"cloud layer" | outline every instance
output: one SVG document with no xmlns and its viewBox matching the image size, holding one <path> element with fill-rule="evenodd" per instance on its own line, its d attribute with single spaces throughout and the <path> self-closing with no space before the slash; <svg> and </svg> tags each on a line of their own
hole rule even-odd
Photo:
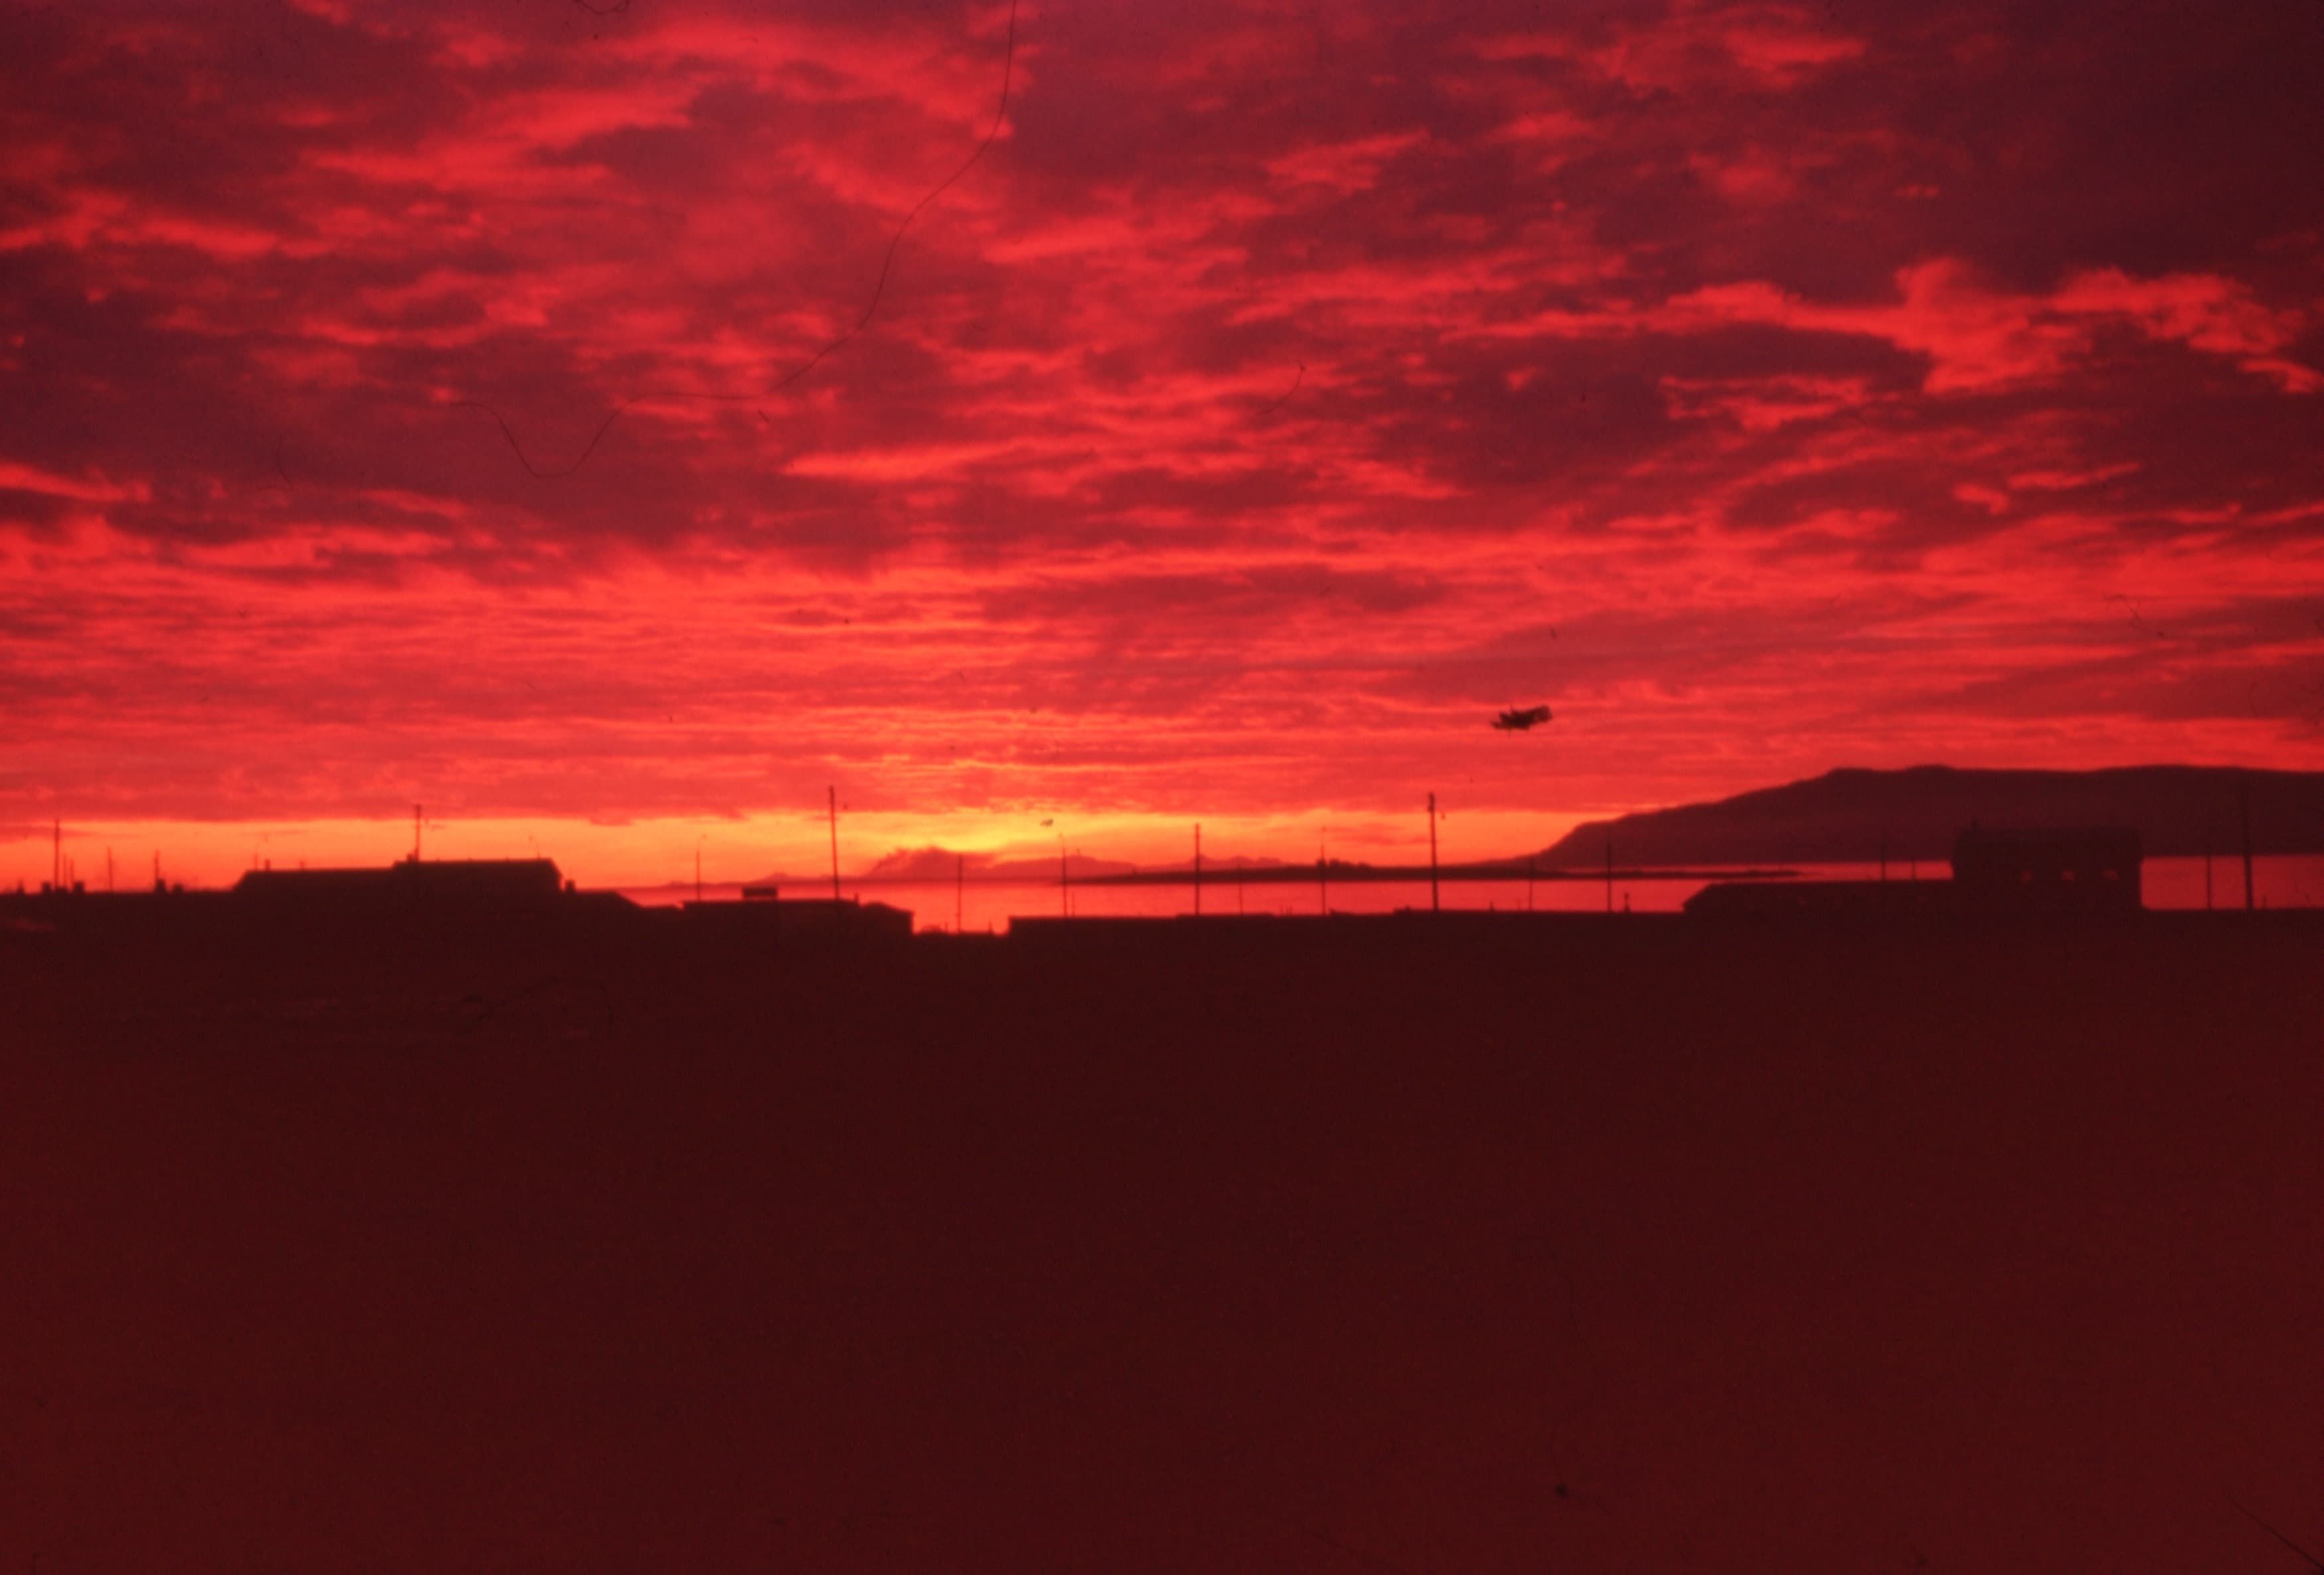
<svg viewBox="0 0 2324 1575">
<path fill-rule="evenodd" d="M 0 577 L 1 818 L 290 819 L 392 815 L 418 796 L 475 816 L 683 816 L 812 805 L 835 778 L 863 806 L 906 817 L 1045 804 L 1157 818 L 1384 809 L 1439 788 L 1480 807 L 1557 813 L 1714 795 L 1849 763 L 2095 765 L 2166 758 L 2324 764 L 2324 12 L 2310 4 L 2137 5 L 2077 20 L 2017 6 L 1467 5 L 836 4 L 356 7 L 329 0 L 187 7 L 125 1 L 0 14 Z M 1495 709 L 1546 700 L 1556 726 L 1517 739 L 1489 731 Z"/>
</svg>

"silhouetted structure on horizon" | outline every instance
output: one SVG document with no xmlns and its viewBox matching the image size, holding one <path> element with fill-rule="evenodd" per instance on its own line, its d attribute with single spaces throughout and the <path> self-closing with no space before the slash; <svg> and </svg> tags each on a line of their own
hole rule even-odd
<svg viewBox="0 0 2324 1575">
<path fill-rule="evenodd" d="M 779 898 L 774 887 L 746 887 L 740 901 L 697 901 L 682 905 L 680 911 L 689 926 L 721 936 L 746 936 L 792 941 L 890 941 L 910 938 L 913 913 L 887 904 L 854 898 Z"/>
<path fill-rule="evenodd" d="M 401 907 L 475 910 L 540 908 L 552 903 L 568 889 L 554 861 L 547 859 L 423 861 L 408 858 L 384 868 L 340 868 L 309 870 L 254 870 L 244 874 L 231 890 L 237 899 L 273 910 L 291 908 L 319 912 L 369 913 Z"/>
<path fill-rule="evenodd" d="M 2141 908 L 2141 840 L 2137 831 L 2125 828 L 2080 828 L 1987 830 L 1974 824 L 1958 835 L 1952 855 L 1953 882 L 1962 900 L 1977 907 L 2050 911 L 2126 912 Z"/>
<path fill-rule="evenodd" d="M 386 867 L 248 870 L 229 889 L 187 892 L 181 888 L 132 894 L 42 891 L 0 896 L 0 932 L 30 935 L 64 931 L 90 935 L 235 935 L 247 931 L 280 939 L 287 932 L 309 932 L 339 938 L 590 934 L 649 940 L 656 936 L 754 944 L 888 942 L 911 936 L 913 915 L 906 909 L 855 898 L 780 899 L 773 886 L 749 886 L 739 901 L 692 901 L 677 907 L 646 907 L 614 891 L 578 891 L 549 859 L 424 861 L 408 857 Z"/>
<path fill-rule="evenodd" d="M 1785 916 L 1828 916 L 1876 919 L 1915 916 L 1951 916 L 1960 912 L 1957 890 L 1950 880 L 1729 880 L 1711 883 L 1681 905 L 1688 916 L 1713 918 Z"/>
<path fill-rule="evenodd" d="M 2141 911 L 2141 843 L 2137 832 L 2121 828 L 2039 828 L 1989 830 L 1973 824 L 1956 837 L 1950 880 L 1722 881 L 1708 886 L 1683 905 L 1690 916 L 1719 917 L 1778 915 L 1977 916 L 2034 914 L 2130 914 Z"/>
</svg>

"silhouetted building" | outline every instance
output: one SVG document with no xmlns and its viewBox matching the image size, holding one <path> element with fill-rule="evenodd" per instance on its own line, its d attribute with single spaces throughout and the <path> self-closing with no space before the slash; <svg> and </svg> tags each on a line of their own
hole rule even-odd
<svg viewBox="0 0 2324 1575">
<path fill-rule="evenodd" d="M 417 861 L 406 859 L 385 868 L 252 870 L 244 874 L 231 890 L 237 901 L 254 910 L 366 916 L 419 910 L 439 914 L 494 914 L 543 909 L 554 904 L 565 888 L 556 863 L 549 860 Z"/>
<path fill-rule="evenodd" d="M 1987 830 L 1973 825 L 1957 837 L 1952 857 L 1953 882 L 1964 905 L 1979 910 L 2081 911 L 2135 911 L 2141 907 L 2141 841 L 2136 830 L 2118 828 L 2060 828 Z"/>
<path fill-rule="evenodd" d="M 827 937 L 836 939 L 908 939 L 912 934 L 912 913 L 890 905 L 851 898 L 783 899 L 768 905 L 779 913 L 783 935 L 788 938 Z"/>
<path fill-rule="evenodd" d="M 1907 916 L 1996 916 L 2022 913 L 2125 913 L 2141 910 L 2141 843 L 2136 831 L 2113 828 L 2063 828 L 1987 830 L 1973 825 L 1956 838 L 1950 880 L 1727 881 L 1709 885 L 1683 903 L 1686 914 L 1718 917 L 1812 915 L 1883 918 Z"/>
<path fill-rule="evenodd" d="M 886 904 L 853 898 L 778 898 L 771 888 L 746 889 L 742 900 L 682 903 L 680 912 L 686 923 L 706 935 L 730 936 L 745 935 L 790 943 L 908 939 L 912 933 L 912 913 Z"/>
<path fill-rule="evenodd" d="M 1733 880 L 1711 883 L 1685 900 L 1682 911 L 1690 916 L 1722 917 L 1820 915 L 1871 918 L 1946 915 L 1956 911 L 1956 893 L 1948 880 Z"/>
</svg>

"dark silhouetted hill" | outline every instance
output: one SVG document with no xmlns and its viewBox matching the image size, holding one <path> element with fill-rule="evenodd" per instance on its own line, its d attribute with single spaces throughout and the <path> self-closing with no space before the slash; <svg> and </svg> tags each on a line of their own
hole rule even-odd
<svg viewBox="0 0 2324 1575">
<path fill-rule="evenodd" d="M 989 853 L 960 852 L 936 846 L 894 850 L 853 880 L 933 882 L 952 880 L 961 871 L 970 880 L 993 881 L 1051 881 L 1058 877 L 1058 859 L 1054 855 L 1001 859 Z M 1192 860 L 1148 866 L 1073 852 L 1067 861 L 1074 880 L 1109 880 L 1136 874 L 1161 875 L 1192 873 Z M 1204 859 L 1205 872 L 1223 875 L 1236 871 L 1286 868 L 1277 859 L 1231 856 Z"/>
<path fill-rule="evenodd" d="M 1250 870 L 1287 870 L 1296 871 L 1303 879 L 1314 867 L 1309 864 L 1286 865 L 1282 860 L 1269 857 L 1217 856 L 1205 855 L 1201 865 L 1205 874 Z M 1160 875 L 1191 875 L 1194 869 L 1194 860 L 1188 859 L 1138 867 L 1141 872 Z"/>
<path fill-rule="evenodd" d="M 1005 859 L 982 852 L 960 852 L 936 846 L 898 850 L 883 857 L 859 876 L 844 877 L 870 880 L 932 882 L 949 881 L 964 871 L 968 879 L 990 881 L 1054 880 L 1059 873 L 1059 861 L 1055 855 Z M 1095 858 L 1074 852 L 1066 861 L 1071 878 L 1080 880 L 1128 872 L 1136 867 L 1127 861 Z"/>
<path fill-rule="evenodd" d="M 1609 825 L 1616 860 L 1626 865 L 1848 862 L 1887 858 L 1940 861 L 1949 857 L 1957 833 L 1976 821 L 1988 827 L 2126 826 L 2138 830 L 2147 856 L 2238 852 L 2238 792 L 2247 785 L 2255 853 L 2324 853 L 2324 773 L 2186 766 L 2153 766 L 2079 771 L 1986 769 L 1926 766 L 1892 770 L 1840 769 L 1815 778 L 1726 798 L 1584 824 L 1538 856 L 1545 867 L 1591 867 L 1603 859 Z"/>
</svg>

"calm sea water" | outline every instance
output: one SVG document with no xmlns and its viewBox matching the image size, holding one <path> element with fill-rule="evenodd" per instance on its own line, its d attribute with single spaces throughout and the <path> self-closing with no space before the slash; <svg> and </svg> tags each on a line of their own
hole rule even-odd
<svg viewBox="0 0 2324 1575">
<path fill-rule="evenodd" d="M 1194 912 L 1194 892 L 1189 886 L 1116 887 L 1078 884 L 1062 892 L 1056 883 L 968 882 L 956 893 L 952 883 L 842 881 L 843 894 L 908 909 L 919 930 L 952 930 L 957 920 L 967 931 L 1005 931 L 1012 916 L 1170 916 Z M 1234 886 L 1206 879 L 1201 903 L 1205 913 L 1315 915 L 1326 902 L 1333 912 L 1374 914 L 1430 905 L 1427 882 L 1335 883 L 1322 891 L 1314 882 Z M 1523 881 L 1443 883 L 1440 890 L 1444 908 L 1603 913 L 1609 907 L 1609 886 L 1596 880 Z M 2324 855 L 2259 857 L 2254 861 L 2255 896 L 2265 907 L 2324 907 Z M 2200 909 L 2206 906 L 2206 862 L 2200 858 L 2158 858 L 2144 861 L 2142 893 L 2149 908 Z M 1614 911 L 1674 912 L 1706 883 L 1702 880 L 1617 880 L 1610 887 Z M 2215 860 L 2209 878 L 2212 902 L 2220 908 L 2243 905 L 2240 861 Z M 1871 880 L 1880 873 L 1873 864 L 1798 865 L 1802 879 Z M 693 899 L 693 886 L 630 889 L 623 894 L 642 904 L 662 906 Z M 803 882 L 783 889 L 801 898 L 828 896 L 828 884 Z M 704 886 L 708 900 L 738 900 L 739 886 Z M 1949 868 L 1940 861 L 1919 868 L 1930 879 L 1947 878 Z M 1913 879 L 1913 866 L 1891 862 L 1889 880 Z"/>
</svg>

